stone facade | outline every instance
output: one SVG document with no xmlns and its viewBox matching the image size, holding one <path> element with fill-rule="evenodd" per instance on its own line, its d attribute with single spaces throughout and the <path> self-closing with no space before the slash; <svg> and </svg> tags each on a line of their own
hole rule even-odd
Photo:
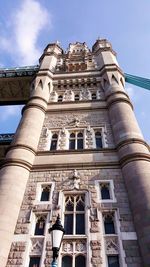
<svg viewBox="0 0 150 267">
<path fill-rule="evenodd" d="M 52 249 L 51 238 L 48 230 L 55 221 L 58 214 L 66 228 L 66 232 L 64 236 L 58 259 L 58 267 L 65 265 L 68 260 L 72 267 L 79 265 L 83 267 L 111 267 L 111 261 L 115 261 L 115 267 L 149 267 L 150 263 L 148 250 L 149 238 L 144 233 L 150 226 L 146 221 L 148 217 L 149 205 L 143 210 L 144 201 L 149 199 L 150 186 L 146 179 L 150 171 L 148 146 L 144 141 L 135 119 L 130 100 L 124 89 L 124 78 L 116 60 L 116 56 L 108 40 L 97 40 L 91 51 L 85 43 L 70 44 L 67 52 L 63 53 L 58 43 L 48 45 L 40 59 L 40 68 L 31 86 L 29 101 L 24 108 L 22 118 L 2 166 L 1 175 L 0 199 L 2 204 L 0 211 L 1 218 L 0 223 L 0 237 L 4 242 L 0 257 L 0 267 L 49 267 L 52 261 Z M 143 195 L 143 201 L 139 196 L 141 188 Z M 32 264 L 35 259 L 39 263 Z"/>
</svg>

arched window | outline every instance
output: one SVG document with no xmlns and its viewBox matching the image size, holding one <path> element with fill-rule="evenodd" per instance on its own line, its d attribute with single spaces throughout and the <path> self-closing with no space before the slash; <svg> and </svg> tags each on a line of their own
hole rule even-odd
<svg viewBox="0 0 150 267">
<path fill-rule="evenodd" d="M 51 143 L 50 150 L 56 150 L 57 148 L 58 135 L 57 134 L 53 134 L 51 139 Z"/>
<path fill-rule="evenodd" d="M 75 97 L 75 101 L 79 101 L 79 94 L 76 94 Z"/>
<path fill-rule="evenodd" d="M 33 234 L 38 235 L 44 235 L 45 222 L 46 218 L 42 216 L 40 217 L 38 217 L 36 223 L 35 229 L 35 233 Z"/>
<path fill-rule="evenodd" d="M 110 199 L 110 185 L 107 183 L 102 183 L 101 185 L 100 183 L 101 193 L 101 199 Z"/>
<path fill-rule="evenodd" d="M 69 143 L 69 149 L 75 149 L 76 139 L 76 137 L 74 133 L 72 133 L 70 134 Z"/>
<path fill-rule="evenodd" d="M 50 186 L 44 186 L 42 189 L 41 197 L 40 201 L 49 201 L 50 190 Z"/>
<path fill-rule="evenodd" d="M 58 97 L 58 102 L 62 102 L 63 98 L 62 94 L 61 96 L 60 94 Z"/>
<path fill-rule="evenodd" d="M 96 148 L 98 149 L 103 147 L 102 142 L 102 137 L 101 132 L 95 132 L 95 138 Z"/>
<path fill-rule="evenodd" d="M 67 256 L 67 255 L 63 257 L 62 260 L 62 267 L 72 267 L 72 257 L 71 256 Z"/>
<path fill-rule="evenodd" d="M 78 235 L 85 234 L 85 199 L 84 195 L 76 195 L 72 196 L 68 195 L 65 198 L 65 207 L 64 218 L 64 222 L 65 234 L 68 235 Z"/>
<path fill-rule="evenodd" d="M 84 142 L 83 138 L 84 140 L 83 133 L 81 132 L 74 132 L 76 133 L 71 133 L 69 139 L 69 149 L 83 149 L 84 144 L 83 140 Z"/>
<path fill-rule="evenodd" d="M 82 134 L 81 132 L 77 134 L 77 149 L 83 149 L 83 132 Z"/>
<path fill-rule="evenodd" d="M 77 256 L 76 255 L 75 262 L 75 267 L 85 267 L 86 265 L 86 263 L 85 256 L 81 255 Z"/>
<path fill-rule="evenodd" d="M 92 93 L 92 100 L 96 100 L 97 99 L 96 94 L 97 93 Z"/>
<path fill-rule="evenodd" d="M 115 217 L 111 214 L 105 214 L 104 217 L 104 222 L 105 234 L 115 234 L 114 218 Z"/>
</svg>

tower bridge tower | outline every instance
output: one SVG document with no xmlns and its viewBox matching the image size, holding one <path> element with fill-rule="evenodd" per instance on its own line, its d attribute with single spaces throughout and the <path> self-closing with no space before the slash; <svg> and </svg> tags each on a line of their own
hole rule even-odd
<svg viewBox="0 0 150 267">
<path fill-rule="evenodd" d="M 107 39 L 96 40 L 91 51 L 86 44 L 78 42 L 71 44 L 66 52 L 56 43 L 49 44 L 45 49 L 39 61 L 39 66 L 14 69 L 5 69 L 0 72 L 1 104 L 24 103 L 21 120 L 11 143 L 10 142 L 12 135 L 1 135 L 0 154 L 1 158 L 0 191 L 0 267 L 49 267 L 52 260 L 51 238 L 48 229 L 54 222 L 59 214 L 66 230 L 59 255 L 58 266 L 71 267 L 150 267 L 150 178 L 149 147 L 144 140 L 134 115 L 132 104 L 125 90 L 124 75 L 117 62 L 115 53 Z"/>
</svg>

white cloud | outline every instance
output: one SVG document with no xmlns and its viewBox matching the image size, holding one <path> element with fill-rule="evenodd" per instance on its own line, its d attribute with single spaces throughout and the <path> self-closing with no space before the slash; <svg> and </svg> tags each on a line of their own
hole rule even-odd
<svg viewBox="0 0 150 267">
<path fill-rule="evenodd" d="M 0 110 L 0 115 L 1 113 L 0 120 L 2 122 L 4 122 L 13 117 L 13 118 L 19 116 L 20 116 L 21 112 L 21 110 L 23 106 L 3 106 L 5 107 L 1 107 Z"/>
<path fill-rule="evenodd" d="M 50 28 L 51 26 L 51 17 L 50 15 L 44 6 L 42 6 L 40 2 L 36 0 L 23 0 L 17 10 L 13 10 L 14 15 L 10 16 L 10 22 L 8 28 L 8 33 L 11 29 L 11 33 L 9 37 L 2 36 L 0 37 L 1 47 L 3 49 L 11 54 L 15 62 L 16 63 L 22 65 L 35 64 L 40 56 L 41 52 L 37 44 L 38 38 L 41 31 L 47 27 Z"/>
</svg>

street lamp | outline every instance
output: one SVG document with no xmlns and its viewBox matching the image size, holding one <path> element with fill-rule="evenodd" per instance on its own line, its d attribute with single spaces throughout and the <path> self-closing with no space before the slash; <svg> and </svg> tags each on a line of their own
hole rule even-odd
<svg viewBox="0 0 150 267">
<path fill-rule="evenodd" d="M 62 225 L 60 220 L 60 216 L 58 214 L 55 224 L 49 229 L 49 233 L 51 233 L 52 240 L 52 244 L 53 256 L 52 267 L 57 267 L 57 263 L 56 259 L 58 258 L 58 255 L 62 241 L 64 233 L 65 233 L 65 231 Z"/>
</svg>

